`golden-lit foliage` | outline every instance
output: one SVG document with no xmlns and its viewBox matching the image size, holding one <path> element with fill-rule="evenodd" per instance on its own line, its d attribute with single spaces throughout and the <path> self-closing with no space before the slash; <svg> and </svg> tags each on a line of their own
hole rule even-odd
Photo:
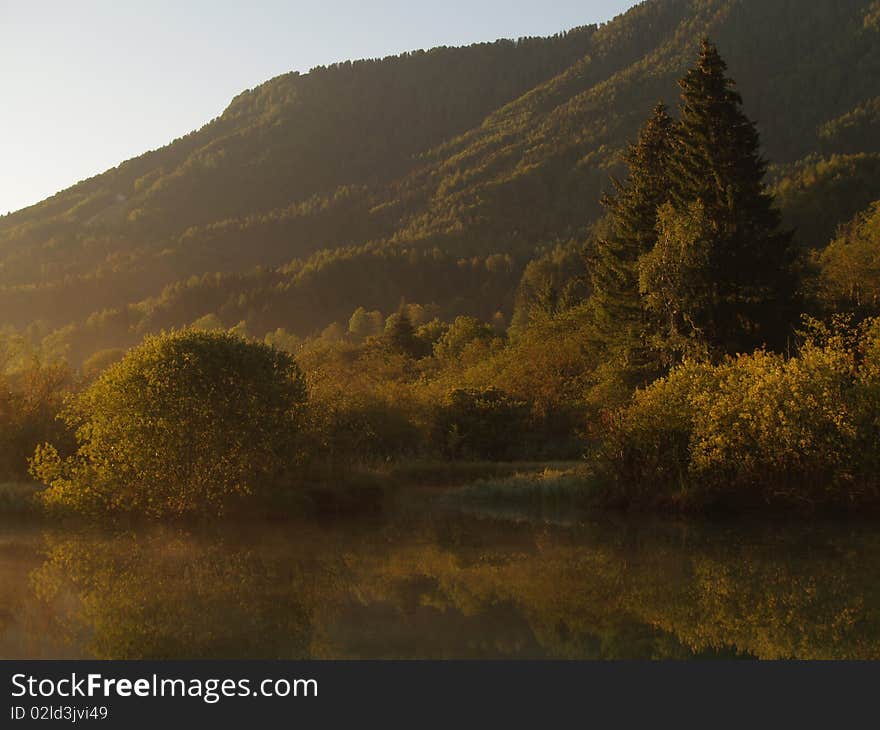
<svg viewBox="0 0 880 730">
<path fill-rule="evenodd" d="M 0 339 L 0 366 L 21 372 L 33 352 L 44 376 L 62 360 L 74 369 L 62 379 L 0 386 L 0 418 L 7 427 L 0 465 L 12 476 L 24 469 L 22 450 L 46 440 L 34 457 L 34 474 L 50 486 L 44 500 L 88 510 L 132 510 L 158 515 L 217 510 L 284 474 L 291 486 L 307 480 L 302 463 L 335 469 L 412 459 L 575 459 L 604 439 L 623 502 L 663 481 L 660 501 L 670 501 L 699 474 L 709 492 L 757 477 L 810 470 L 859 501 L 873 492 L 867 465 L 845 474 L 849 450 L 874 443 L 870 393 L 851 394 L 867 364 L 842 375 L 817 346 L 790 357 L 759 351 L 714 369 L 695 360 L 764 347 L 783 351 L 793 302 L 816 315 L 848 307 L 840 295 L 874 300 L 873 212 L 862 213 L 815 262 L 822 274 L 794 296 L 788 242 L 763 183 L 764 151 L 745 111 L 760 110 L 762 141 L 776 160 L 773 191 L 805 247 L 822 246 L 838 224 L 877 197 L 876 92 L 863 72 L 840 81 L 841 66 L 870 70 L 879 62 L 871 9 L 861 0 L 823 5 L 804 15 L 782 0 L 758 4 L 703 0 L 697 3 L 644 2 L 612 22 L 555 36 L 409 54 L 282 76 L 237 97 L 223 115 L 203 129 L 0 221 L 0 305 L 15 325 Z M 684 71 L 683 102 L 662 125 L 676 152 L 672 172 L 647 170 L 662 195 L 618 197 L 631 203 L 650 249 L 604 258 L 605 278 L 627 280 L 630 324 L 613 315 L 613 296 L 592 286 L 613 221 L 599 218 L 603 191 L 624 162 L 635 180 L 647 156 L 623 151 L 653 103 L 672 96 Z M 149 334 L 185 326 L 194 341 L 225 343 L 237 352 L 227 366 L 207 356 L 192 372 L 158 362 L 134 366 L 158 341 Z M 707 32 L 716 40 L 747 99 L 742 109 L 720 56 L 709 43 L 693 67 L 695 39 Z M 638 395 L 630 410 L 608 415 L 682 356 L 696 359 Z M 289 378 L 265 378 L 244 352 L 257 353 Z M 821 408 L 802 412 L 785 404 L 793 391 Z M 806 73 L 793 49 L 808 46 L 816 66 Z M 52 421 L 67 390 L 76 391 L 59 424 Z M 708 160 L 718 167 L 707 179 L 690 173 Z M 78 450 L 64 440 L 66 427 L 77 428 Z M 283 403 L 297 403 L 297 418 L 282 415 Z M 724 89 L 725 112 L 711 99 Z M 621 332 L 627 347 L 610 346 Z"/>
<path fill-rule="evenodd" d="M 614 498 L 641 504 L 675 502 L 692 508 L 720 502 L 729 506 L 771 504 L 813 506 L 832 503 L 840 506 L 877 502 L 879 486 L 877 480 L 880 445 L 880 383 L 877 357 L 880 321 L 872 319 L 854 328 L 845 320 L 838 320 L 834 329 L 813 322 L 806 341 L 796 356 L 788 358 L 763 351 L 728 359 L 718 365 L 688 361 L 636 395 L 632 404 L 613 415 L 598 465 L 614 483 Z"/>
<path fill-rule="evenodd" d="M 840 231 L 838 235 L 822 252 L 819 258 L 823 282 L 827 294 L 831 299 L 845 302 L 854 307 L 873 312 L 880 311 L 880 201 L 875 201 L 869 209 L 861 213 Z"/>
<path fill-rule="evenodd" d="M 305 397 L 305 383 L 293 359 L 284 352 L 259 343 L 248 342 L 230 333 L 189 330 L 147 338 L 68 403 L 62 415 L 67 425 L 76 430 L 77 453 L 63 459 L 54 445 L 44 444 L 37 449 L 32 462 L 32 473 L 49 487 L 42 495 L 45 504 L 85 512 L 139 512 L 156 516 L 222 511 L 230 499 L 270 488 L 281 473 L 297 460 L 297 440 Z"/>
<path fill-rule="evenodd" d="M 27 460 L 37 445 L 45 441 L 55 441 L 63 448 L 68 448 L 72 440 L 71 433 L 56 417 L 65 397 L 73 389 L 73 375 L 64 363 L 45 364 L 36 359 L 32 359 L 7 376 L 0 368 L 0 482 L 11 479 L 21 479 L 27 475 Z"/>
<path fill-rule="evenodd" d="M 301 352 L 298 359 L 307 379 L 310 398 L 310 428 L 314 454 L 336 466 L 416 453 L 421 448 L 419 424 L 423 422 L 422 406 L 415 396 L 411 386 L 418 376 L 417 365 L 404 353 L 392 350 L 376 340 L 362 346 L 340 343 L 316 343 Z"/>
<path fill-rule="evenodd" d="M 333 464 L 381 461 L 403 457 L 442 458 L 558 458 L 579 456 L 583 448 L 575 432 L 585 421 L 582 409 L 585 385 L 593 376 L 584 308 L 537 321 L 510 344 L 489 325 L 469 317 L 460 317 L 448 324 L 434 318 L 415 329 L 407 352 L 394 342 L 388 327 L 379 335 L 365 338 L 352 333 L 342 339 L 325 336 L 300 344 L 295 353 L 309 385 L 313 453 Z M 396 314 L 387 318 L 393 325 Z"/>
</svg>

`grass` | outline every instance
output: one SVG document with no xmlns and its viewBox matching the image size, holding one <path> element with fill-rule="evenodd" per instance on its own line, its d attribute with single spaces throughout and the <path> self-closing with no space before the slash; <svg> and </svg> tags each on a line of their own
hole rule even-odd
<svg viewBox="0 0 880 730">
<path fill-rule="evenodd" d="M 415 461 L 399 463 L 392 466 L 383 475 L 387 480 L 400 485 L 436 487 L 459 487 L 476 483 L 502 483 L 506 480 L 518 477 L 534 476 L 551 470 L 566 471 L 576 468 L 577 462 L 511 462 L 465 461 L 456 462 L 444 461 Z"/>
<path fill-rule="evenodd" d="M 379 465 L 332 469 L 310 468 L 292 482 L 289 489 L 282 490 L 258 504 L 244 502 L 231 507 L 230 514 L 236 515 L 269 513 L 275 515 L 295 513 L 348 515 L 375 512 L 404 495 L 422 498 L 442 490 L 443 500 L 450 504 L 499 504 L 525 505 L 544 504 L 563 507 L 583 503 L 588 489 L 589 476 L 581 462 L 412 461 Z M 0 484 L 0 515 L 34 514 L 42 510 L 36 496 L 42 487 L 37 483 L 9 482 Z"/>
<path fill-rule="evenodd" d="M 545 465 L 542 471 L 522 472 L 518 471 L 506 476 L 477 480 L 450 493 L 446 501 L 487 504 L 548 504 L 582 506 L 588 504 L 593 485 L 592 474 L 581 465 L 571 465 L 562 468 Z"/>
<path fill-rule="evenodd" d="M 578 470 L 582 467 L 581 462 L 507 462 L 467 461 L 455 462 L 432 460 L 354 466 L 336 469 L 312 468 L 302 475 L 291 492 L 306 501 L 306 512 L 352 514 L 381 511 L 387 505 L 424 498 L 441 492 L 448 497 L 447 504 L 460 504 L 460 500 L 495 502 L 527 499 L 560 501 L 582 493 L 583 480 Z M 283 510 L 287 505 L 277 504 L 278 509 Z"/>
</svg>

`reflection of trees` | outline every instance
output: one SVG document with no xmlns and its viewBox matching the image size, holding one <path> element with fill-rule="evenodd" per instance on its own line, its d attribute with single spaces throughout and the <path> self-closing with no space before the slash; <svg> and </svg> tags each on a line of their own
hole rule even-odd
<svg viewBox="0 0 880 730">
<path fill-rule="evenodd" d="M 820 530 L 773 540 L 741 544 L 705 536 L 686 545 L 656 544 L 651 553 L 633 572 L 628 599 L 643 619 L 677 635 L 682 642 L 696 650 L 727 647 L 765 659 L 796 658 L 880 659 L 880 538 L 870 533 L 837 534 L 832 541 Z"/>
<path fill-rule="evenodd" d="M 31 574 L 36 593 L 67 637 L 90 653 L 100 657 L 498 657 L 677 657 L 739 654 L 764 658 L 880 658 L 880 538 L 863 530 L 850 533 L 825 529 L 744 534 L 713 527 L 675 527 L 656 523 L 632 526 L 536 527 L 461 517 L 427 518 L 374 530 L 283 525 L 261 527 L 256 538 L 221 539 L 165 530 L 144 535 L 48 537 L 46 562 Z"/>
<path fill-rule="evenodd" d="M 438 625 L 447 629 L 446 641 L 438 643 L 436 656 L 472 655 L 583 658 L 607 658 L 655 655 L 662 648 L 675 651 L 677 642 L 637 619 L 623 604 L 620 589 L 623 567 L 601 551 L 541 542 L 526 549 L 451 552 L 432 546 L 414 546 L 387 556 L 365 556 L 356 568 L 362 598 L 368 606 L 394 606 L 401 629 L 413 623 L 411 634 L 416 635 L 420 617 L 435 631 Z M 381 651 L 382 637 L 376 637 L 375 645 L 363 648 Z M 336 646 L 335 651 L 345 651 L 346 647 Z"/>
<path fill-rule="evenodd" d="M 310 638 L 311 606 L 314 582 L 310 576 L 304 576 L 296 562 L 280 554 L 228 548 L 221 542 L 204 542 L 179 534 L 160 533 L 149 537 L 126 535 L 97 539 L 91 535 L 48 540 L 48 560 L 31 575 L 38 596 L 56 607 L 59 629 L 98 658 L 298 658 L 306 655 Z"/>
<path fill-rule="evenodd" d="M 40 550 L 43 543 L 42 529 L 26 520 L 4 519 L 0 518 L 0 656 L 4 659 L 21 659 L 72 658 L 68 647 L 58 641 L 52 630 L 54 626 L 54 617 L 52 609 L 36 599 L 28 588 L 28 575 L 41 564 Z"/>
<path fill-rule="evenodd" d="M 529 657 L 602 658 L 691 655 L 675 637 L 641 620 L 625 603 L 626 563 L 606 545 L 586 542 L 583 535 L 573 535 L 564 530 L 542 529 L 460 517 L 423 520 L 410 531 L 385 537 L 391 549 L 359 549 L 348 556 L 352 593 L 315 628 L 324 656 L 480 657 L 507 658 Z M 349 627 L 365 617 L 377 631 L 352 635 Z"/>
<path fill-rule="evenodd" d="M 783 537 L 772 539 L 775 527 L 762 534 L 727 533 L 716 527 L 674 529 L 654 524 L 628 531 L 614 527 L 584 531 L 561 529 L 519 529 L 519 542 L 486 534 L 484 544 L 439 547 L 430 541 L 382 555 L 363 554 L 355 571 L 365 604 L 392 603 L 404 621 L 413 604 L 477 617 L 504 606 L 525 620 L 528 630 L 506 652 L 559 657 L 675 657 L 736 654 L 766 658 L 879 658 L 880 646 L 880 538 L 865 531 L 846 533 L 836 529 L 783 530 Z M 474 529 L 493 531 L 485 520 Z M 497 644 L 492 654 L 506 654 Z M 381 652 L 381 636 L 374 647 Z M 491 626 L 483 638 L 493 635 Z M 462 637 L 450 637 L 452 645 Z"/>
</svg>

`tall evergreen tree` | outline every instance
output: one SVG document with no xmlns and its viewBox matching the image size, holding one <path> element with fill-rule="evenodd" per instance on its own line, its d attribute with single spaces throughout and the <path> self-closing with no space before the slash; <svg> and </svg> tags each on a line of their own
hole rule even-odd
<svg viewBox="0 0 880 730">
<path fill-rule="evenodd" d="M 663 336 L 673 349 L 688 349 L 680 344 L 686 341 L 713 355 L 749 351 L 760 345 L 782 346 L 794 309 L 796 282 L 792 267 L 793 251 L 790 232 L 780 230 L 780 215 L 763 183 L 766 169 L 755 124 L 742 112 L 742 101 L 715 46 L 704 38 L 698 62 L 679 83 L 682 88 L 680 118 L 670 163 L 671 211 L 666 211 L 664 250 L 645 263 L 642 284 L 648 302 L 663 315 L 666 326 Z M 689 272 L 674 285 L 663 269 L 654 266 L 660 258 L 666 261 L 666 267 Z M 686 231 L 685 240 L 675 240 L 675 231 Z M 659 280 L 665 287 L 660 297 L 656 288 Z M 697 214 L 699 221 L 677 220 Z M 676 268 L 674 256 L 679 255 L 681 266 Z"/>
<path fill-rule="evenodd" d="M 611 359 L 629 385 L 638 385 L 651 380 L 656 375 L 657 360 L 646 345 L 648 323 L 639 290 L 638 260 L 655 245 L 657 238 L 657 212 L 659 207 L 669 199 L 668 165 L 675 125 L 663 104 L 658 104 L 642 129 L 636 143 L 630 146 L 624 158 L 629 168 L 628 178 L 624 183 L 614 180 L 615 194 L 605 196 L 602 201 L 607 211 L 607 234 L 597 242 L 596 255 L 591 268 L 593 291 L 591 299 L 596 330 Z"/>
</svg>

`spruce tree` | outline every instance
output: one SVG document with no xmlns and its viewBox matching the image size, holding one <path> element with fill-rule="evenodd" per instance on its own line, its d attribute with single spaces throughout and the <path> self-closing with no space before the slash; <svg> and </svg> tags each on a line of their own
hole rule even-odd
<svg viewBox="0 0 880 730">
<path fill-rule="evenodd" d="M 405 308 L 401 307 L 400 311 L 390 316 L 386 322 L 385 335 L 388 345 L 391 349 L 411 356 L 418 356 L 420 349 L 420 343 L 416 336 L 414 328 Z"/>
<path fill-rule="evenodd" d="M 672 211 L 668 213 L 666 231 L 700 229 L 699 240 L 665 241 L 666 253 L 678 251 L 686 260 L 690 276 L 681 280 L 680 296 L 662 296 L 666 341 L 680 351 L 680 343 L 688 340 L 712 355 L 750 351 L 759 345 L 782 346 L 794 309 L 795 284 L 791 233 L 780 230 L 780 215 L 763 182 L 767 164 L 760 154 L 760 139 L 754 123 L 743 114 L 741 99 L 715 46 L 704 38 L 698 62 L 679 83 L 681 91 L 680 119 L 670 160 L 669 186 Z M 691 216 L 696 209 L 701 219 L 697 226 L 673 218 Z M 649 275 L 642 281 L 648 301 L 653 296 Z M 702 261 L 700 270 L 693 268 L 696 260 Z M 698 246 L 699 256 L 687 247 Z"/>
<path fill-rule="evenodd" d="M 648 323 L 639 290 L 638 259 L 654 247 L 657 237 L 657 209 L 669 199 L 668 161 L 675 125 L 663 104 L 658 104 L 642 129 L 636 143 L 630 146 L 624 158 L 630 170 L 625 183 L 614 180 L 615 194 L 605 196 L 602 201 L 607 211 L 606 224 L 607 234 L 597 242 L 595 259 L 591 267 L 593 291 L 591 300 L 596 331 L 609 359 L 613 359 L 619 375 L 631 386 L 639 385 L 651 380 L 657 373 L 657 358 L 646 345 Z"/>
</svg>

